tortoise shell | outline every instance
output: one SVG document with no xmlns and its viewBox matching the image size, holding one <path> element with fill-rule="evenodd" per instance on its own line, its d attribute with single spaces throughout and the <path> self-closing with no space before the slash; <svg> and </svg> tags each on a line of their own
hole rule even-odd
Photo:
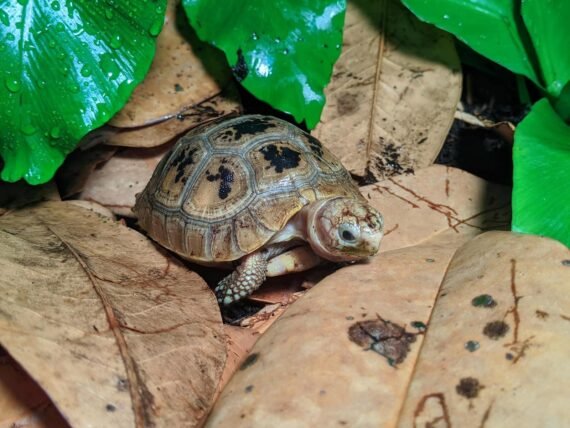
<svg viewBox="0 0 570 428">
<path fill-rule="evenodd" d="M 187 259 L 199 262 L 225 262 L 235 260 L 264 246 L 305 205 L 317 200 L 340 196 L 363 198 L 342 164 L 316 139 L 290 123 L 273 117 L 257 115 L 249 115 L 214 121 L 194 129 L 181 138 L 160 162 L 143 192 L 138 194 L 134 210 L 141 225 L 155 241 Z"/>
</svg>

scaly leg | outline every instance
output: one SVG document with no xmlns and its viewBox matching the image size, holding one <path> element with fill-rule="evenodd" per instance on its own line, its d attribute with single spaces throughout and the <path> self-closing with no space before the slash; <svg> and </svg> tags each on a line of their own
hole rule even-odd
<svg viewBox="0 0 570 428">
<path fill-rule="evenodd" d="M 258 251 L 244 257 L 240 265 L 229 275 L 220 281 L 215 289 L 215 292 L 218 302 L 223 305 L 228 305 L 237 301 L 247 296 L 262 285 L 266 278 L 267 266 L 267 253 Z"/>
</svg>

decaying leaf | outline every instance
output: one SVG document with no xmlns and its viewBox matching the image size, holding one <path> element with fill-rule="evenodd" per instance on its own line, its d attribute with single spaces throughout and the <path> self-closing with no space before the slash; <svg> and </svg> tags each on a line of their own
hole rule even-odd
<svg viewBox="0 0 570 428">
<path fill-rule="evenodd" d="M 30 208 L 9 212 L 0 218 L 0 342 L 48 394 L 72 426 L 91 426 L 96 420 L 98 425 L 112 427 L 155 426 L 196 426 L 208 410 L 223 368 L 226 352 L 220 316 L 213 293 L 197 275 L 189 271 L 175 259 L 170 259 L 140 234 L 94 213 L 65 202 L 48 202 Z"/>
<path fill-rule="evenodd" d="M 157 165 L 164 155 L 171 148 L 172 142 L 152 149 L 142 149 L 134 148 L 122 150 L 93 172 L 89 177 L 82 192 L 78 196 L 81 200 L 93 201 L 104 206 L 116 214 L 128 217 L 135 217 L 132 211 L 135 201 L 135 195 L 143 190 Z"/>
<path fill-rule="evenodd" d="M 362 0 L 348 4 L 345 27 L 343 52 L 334 69 L 332 80 L 326 90 L 327 104 L 314 135 L 335 153 L 353 174 L 364 177 L 371 173 L 373 179 L 380 179 L 431 165 L 438 154 L 451 126 L 461 91 L 461 79 L 460 66 L 452 37 L 432 26 L 419 22 L 400 2 L 389 0 Z"/>
<path fill-rule="evenodd" d="M 565 368 L 570 350 L 570 251 L 554 240 L 505 232 L 490 232 L 477 237 L 459 250 L 453 258 L 439 294 L 430 324 L 398 426 L 434 426 L 436 419 L 444 426 L 482 427 L 563 426 L 570 418 L 567 396 L 570 374 Z"/>
<path fill-rule="evenodd" d="M 433 166 L 410 176 L 405 176 L 379 183 L 381 191 L 374 190 L 378 185 L 367 186 L 363 189 L 371 204 L 385 213 L 388 229 L 383 252 L 366 264 L 358 264 L 342 268 L 324 279 L 287 310 L 257 342 L 246 361 L 252 361 L 246 369 L 237 371 L 222 393 L 208 421 L 208 426 L 272 426 L 286 420 L 293 426 L 393 426 L 397 419 L 400 404 L 404 398 L 435 298 L 449 263 L 456 249 L 486 228 L 508 223 L 508 193 L 504 187 L 492 185 L 467 173 L 451 168 Z"/>
<path fill-rule="evenodd" d="M 230 83 L 226 89 L 210 98 L 184 108 L 168 119 L 148 125 L 134 128 L 114 128 L 114 132 L 108 134 L 105 140 L 106 144 L 110 145 L 130 147 L 155 147 L 166 143 L 192 128 L 219 117 L 237 114 L 241 113 L 241 106 L 238 94 L 234 84 Z"/>
<path fill-rule="evenodd" d="M 230 79 L 230 72 L 221 53 L 214 48 L 200 41 L 195 35 L 188 24 L 179 0 L 168 0 L 164 26 L 157 40 L 156 54 L 150 70 L 142 84 L 135 89 L 129 101 L 111 121 L 110 125 L 121 128 L 142 126 L 172 117 L 188 106 L 197 104 L 218 94 Z"/>
</svg>

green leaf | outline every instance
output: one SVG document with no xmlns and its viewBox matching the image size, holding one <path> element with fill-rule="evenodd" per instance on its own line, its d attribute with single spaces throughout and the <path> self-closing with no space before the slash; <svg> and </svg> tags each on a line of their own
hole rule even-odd
<svg viewBox="0 0 570 428">
<path fill-rule="evenodd" d="M 481 54 L 512 71 L 526 76 L 538 85 L 542 85 L 538 71 L 538 67 L 533 57 L 532 46 L 525 45 L 525 29 L 520 29 L 522 20 L 519 15 L 517 5 L 519 0 L 402 0 L 405 5 L 421 19 L 437 26 L 453 34 L 459 39 Z"/>
<path fill-rule="evenodd" d="M 346 2 L 341 0 L 226 0 L 221 7 L 219 2 L 208 0 L 182 0 L 190 21 L 200 38 L 211 43 L 224 51 L 237 79 L 255 96 L 276 108 L 291 114 L 300 122 L 305 119 L 308 127 L 313 128 L 319 120 L 325 101 L 323 90 L 330 79 L 333 65 L 340 55 Z"/>
<path fill-rule="evenodd" d="M 553 109 L 547 99 L 542 99 L 535 104 L 530 112 L 516 129 L 513 156 L 514 165 L 513 216 L 512 227 L 513 231 L 542 235 L 556 239 L 570 247 L 570 126 L 566 125 Z"/>
<path fill-rule="evenodd" d="M 546 83 L 546 90 L 551 96 L 558 97 L 564 87 L 570 80 L 570 33 L 567 28 L 570 23 L 570 0 L 523 0 L 521 12 L 535 49 L 540 63 L 542 74 Z"/>
<path fill-rule="evenodd" d="M 142 80 L 149 68 L 154 54 L 155 38 L 163 25 L 166 0 L 135 1 L 131 0 L 0 0 L 0 152 L 5 164 L 0 178 L 7 181 L 16 181 L 23 177 L 28 183 L 36 184 L 48 181 L 62 162 L 64 158 L 87 132 L 105 123 L 124 105 L 135 86 Z"/>
</svg>

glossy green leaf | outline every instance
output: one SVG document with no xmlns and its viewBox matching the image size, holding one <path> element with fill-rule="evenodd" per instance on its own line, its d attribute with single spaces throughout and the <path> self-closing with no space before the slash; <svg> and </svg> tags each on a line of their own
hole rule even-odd
<svg viewBox="0 0 570 428">
<path fill-rule="evenodd" d="M 570 247 L 570 128 L 556 113 L 547 99 L 542 99 L 535 104 L 530 112 L 516 129 L 513 156 L 514 165 L 513 214 L 512 228 L 514 231 L 542 235 L 556 239 Z"/>
<path fill-rule="evenodd" d="M 166 0 L 0 0 L 0 152 L 5 164 L 0 178 L 7 181 L 16 181 L 23 177 L 28 183 L 36 184 L 48 181 L 66 156 L 87 132 L 103 124 L 124 105 L 133 89 L 143 78 L 151 64 L 155 47 L 155 37 L 160 32 L 164 19 Z"/>
<path fill-rule="evenodd" d="M 550 96 L 558 97 L 564 87 L 570 80 L 570 32 L 568 28 L 570 21 L 570 0 L 523 0 L 521 12 L 539 60 L 542 73 L 546 83 L 546 89 Z"/>
<path fill-rule="evenodd" d="M 538 85 L 543 86 L 538 72 L 538 66 L 533 58 L 533 53 L 530 46 L 525 45 L 525 30 L 520 28 L 522 24 L 522 19 L 518 13 L 517 6 L 518 0 L 402 0 L 405 5 L 421 19 L 437 26 L 453 34 L 477 52 L 512 71 L 526 76 Z"/>
<path fill-rule="evenodd" d="M 200 38 L 211 43 L 224 51 L 236 77 L 246 89 L 258 98 L 285 112 L 292 114 L 298 122 L 305 120 L 310 129 L 317 124 L 325 102 L 323 90 L 330 79 L 333 65 L 339 56 L 342 43 L 342 34 L 346 4 L 345 0 L 226 0 L 222 6 L 220 2 L 208 0 L 182 0 L 190 21 Z"/>
</svg>

